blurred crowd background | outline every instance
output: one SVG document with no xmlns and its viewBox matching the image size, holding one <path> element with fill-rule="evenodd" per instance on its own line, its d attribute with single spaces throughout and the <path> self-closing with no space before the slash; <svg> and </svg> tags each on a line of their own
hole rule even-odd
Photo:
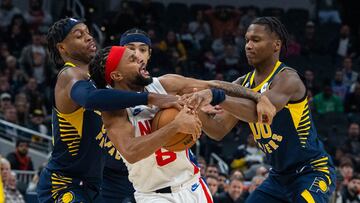
<svg viewBox="0 0 360 203">
<path fill-rule="evenodd" d="M 337 188 L 331 202 L 360 202 L 360 128 L 360 34 L 359 17 L 356 13 L 359 9 L 354 1 L 320 0 L 309 1 L 310 8 L 299 8 L 288 5 L 276 7 L 260 7 L 256 5 L 240 6 L 232 1 L 228 5 L 210 4 L 206 1 L 194 3 L 190 1 L 153 1 L 149 0 L 133 1 L 124 0 L 120 1 L 75 0 L 59 1 L 25 0 L 21 1 L 1 0 L 0 9 L 0 139 L 1 171 L 7 202 L 29 202 L 36 186 L 39 171 L 51 150 L 51 115 L 53 99 L 53 90 L 57 75 L 61 67 L 56 67 L 49 59 L 46 44 L 46 32 L 53 22 L 65 16 L 73 16 L 85 19 L 98 43 L 98 48 L 118 44 L 121 33 L 133 27 L 141 28 L 148 33 L 152 41 L 151 59 L 148 68 L 154 77 L 169 73 L 174 73 L 207 80 L 213 79 L 231 81 L 253 69 L 247 63 L 244 51 L 246 30 L 252 20 L 259 16 L 275 16 L 283 22 L 288 30 L 290 39 L 287 53 L 283 56 L 282 61 L 294 68 L 304 76 L 313 117 L 320 137 L 337 168 Z M 246 198 L 265 178 L 269 169 L 263 153 L 256 147 L 251 133 L 244 123 L 240 124 L 220 142 L 213 141 L 204 135 L 193 149 L 216 202 L 243 202 Z"/>
</svg>

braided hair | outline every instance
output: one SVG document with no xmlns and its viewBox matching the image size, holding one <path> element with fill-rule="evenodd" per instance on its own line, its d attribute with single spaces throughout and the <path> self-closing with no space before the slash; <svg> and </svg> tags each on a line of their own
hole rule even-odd
<svg viewBox="0 0 360 203">
<path fill-rule="evenodd" d="M 70 18 L 64 18 L 66 19 L 62 19 L 53 24 L 54 25 L 50 27 L 47 34 L 47 41 L 49 53 L 51 58 L 56 65 L 60 67 L 61 66 L 65 63 L 64 62 L 57 48 L 57 43 L 61 42 L 63 39 L 64 32 L 63 29 L 66 24 L 70 21 Z"/>
<path fill-rule="evenodd" d="M 90 79 L 94 82 L 97 87 L 97 88 L 102 89 L 106 88 L 107 84 L 106 80 L 105 79 L 105 67 L 107 59 L 111 49 L 111 46 L 107 47 L 104 47 L 106 48 L 99 50 L 93 59 L 92 59 L 89 65 L 89 69 Z"/>
<path fill-rule="evenodd" d="M 288 42 L 289 38 L 288 33 L 284 25 L 275 17 L 260 17 L 255 19 L 250 23 L 252 24 L 256 24 L 265 26 L 269 29 L 271 33 L 275 33 L 278 37 L 282 43 L 281 52 L 281 54 L 285 54 L 287 51 Z"/>
</svg>

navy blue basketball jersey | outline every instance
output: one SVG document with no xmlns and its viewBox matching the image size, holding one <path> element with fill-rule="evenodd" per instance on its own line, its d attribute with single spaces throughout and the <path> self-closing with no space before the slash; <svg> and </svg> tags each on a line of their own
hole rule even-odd
<svg viewBox="0 0 360 203">
<path fill-rule="evenodd" d="M 54 106 L 52 114 L 52 128 L 53 150 L 49 161 L 46 167 L 48 170 L 52 172 L 51 181 L 54 193 L 52 194 L 55 199 L 57 197 L 56 192 L 67 187 L 68 185 L 75 184 L 75 180 L 83 182 L 83 184 L 89 184 L 100 188 L 103 169 L 105 163 L 105 159 L 103 147 L 106 141 L 106 133 L 102 121 L 101 114 L 97 111 L 87 110 L 82 107 L 72 113 L 68 114 L 60 113 Z"/>
<path fill-rule="evenodd" d="M 273 171 L 280 174 L 285 173 L 289 173 L 297 170 L 301 170 L 301 166 L 310 166 L 312 170 L 324 172 L 330 183 L 331 183 L 329 169 L 332 165 L 330 158 L 325 151 L 322 143 L 319 139 L 314 125 L 306 95 L 298 101 L 294 102 L 290 102 L 281 110 L 275 116 L 271 125 L 267 125 L 258 123 L 249 123 L 249 126 L 253 134 L 255 141 L 260 149 L 265 153 Z M 247 74 L 242 84 L 242 86 L 252 89 L 254 91 L 261 93 L 265 92 L 270 87 L 271 83 L 276 75 L 285 69 L 290 69 L 282 63 L 278 61 L 275 66 L 271 74 L 259 85 L 255 85 L 254 82 L 255 70 Z"/>
</svg>

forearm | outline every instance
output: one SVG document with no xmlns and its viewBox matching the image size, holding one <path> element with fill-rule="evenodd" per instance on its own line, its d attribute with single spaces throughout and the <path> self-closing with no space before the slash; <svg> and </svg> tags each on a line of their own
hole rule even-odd
<svg viewBox="0 0 360 203">
<path fill-rule="evenodd" d="M 216 119 L 210 115 L 201 111 L 200 111 L 198 115 L 203 125 L 202 124 L 202 129 L 206 134 L 208 136 L 213 139 L 218 141 L 222 140 L 224 136 L 230 132 L 232 128 L 228 129 L 225 125 L 222 119 Z"/>
<path fill-rule="evenodd" d="M 115 146 L 119 151 L 122 156 L 130 163 L 135 163 L 149 156 L 168 142 L 177 134 L 177 128 L 175 124 L 171 123 L 147 135 L 138 137 L 130 137 L 125 141 L 115 132 L 123 129 L 118 129 L 113 133 L 109 133 L 109 138 L 111 139 Z"/>
<path fill-rule="evenodd" d="M 226 99 L 220 105 L 224 110 L 228 112 L 232 115 L 240 120 L 247 122 L 254 123 L 258 121 L 256 107 L 256 103 L 253 101 L 246 99 L 242 98 L 238 98 L 227 96 L 226 95 Z"/>
<path fill-rule="evenodd" d="M 110 89 L 96 89 L 91 82 L 83 80 L 85 81 L 79 81 L 74 84 L 71 90 L 70 97 L 79 105 L 87 109 L 105 111 L 112 111 L 126 108 L 139 105 L 146 105 L 148 102 L 148 93 L 139 93 L 135 92 L 125 91 Z"/>
<path fill-rule="evenodd" d="M 213 82 L 212 80 L 210 86 L 214 88 L 216 88 L 223 89 L 228 96 L 244 98 L 249 99 L 257 103 L 259 100 L 261 96 L 261 94 L 253 91 L 247 88 L 240 85 L 223 81 L 219 81 L 215 80 Z"/>
</svg>

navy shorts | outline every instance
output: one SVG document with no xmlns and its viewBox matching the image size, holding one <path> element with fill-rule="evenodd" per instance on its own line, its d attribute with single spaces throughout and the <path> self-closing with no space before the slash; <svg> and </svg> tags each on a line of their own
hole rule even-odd
<svg viewBox="0 0 360 203">
<path fill-rule="evenodd" d="M 122 171 L 119 172 L 105 167 L 103 175 L 102 189 L 101 191 L 104 202 L 109 203 L 135 203 L 134 194 L 135 191 L 132 184 L 129 180 L 127 170 L 126 172 Z"/>
<path fill-rule="evenodd" d="M 310 202 L 323 203 L 327 203 L 331 194 L 335 188 L 335 174 L 333 169 L 331 169 L 328 174 L 323 172 L 315 171 L 311 171 L 303 172 L 299 174 L 287 175 L 278 175 L 270 172 L 268 177 L 247 199 L 246 203 L 256 203 L 260 202 L 275 203 L 306 203 Z"/>
<path fill-rule="evenodd" d="M 67 177 L 56 172 L 52 172 L 45 168 L 41 173 L 39 182 L 37 188 L 38 199 L 40 203 L 81 203 L 103 203 L 102 198 L 100 192 L 100 188 L 93 185 L 88 184 L 78 179 Z"/>
</svg>

